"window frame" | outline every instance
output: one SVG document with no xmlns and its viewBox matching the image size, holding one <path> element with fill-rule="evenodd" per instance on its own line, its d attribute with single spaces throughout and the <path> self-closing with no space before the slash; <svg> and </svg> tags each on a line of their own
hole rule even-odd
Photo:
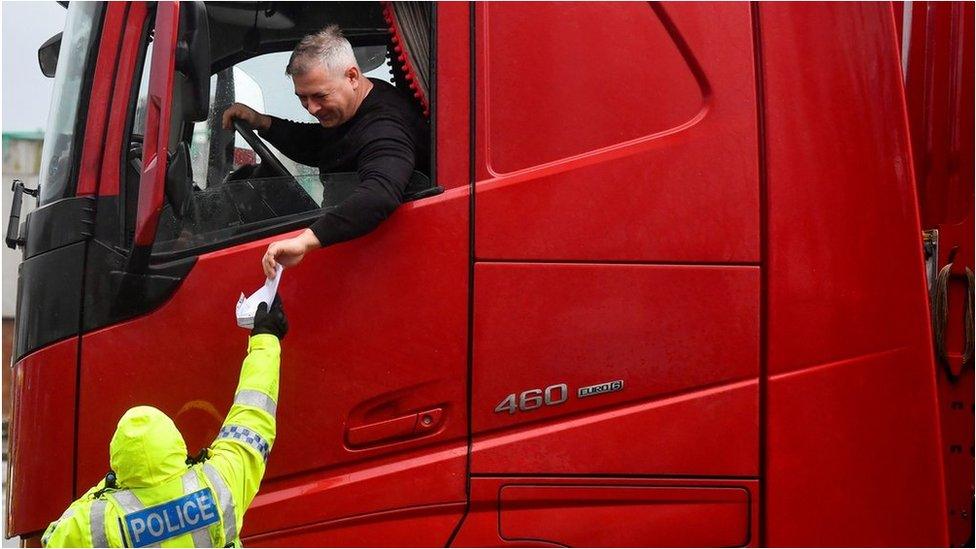
<svg viewBox="0 0 976 549">
<path fill-rule="evenodd" d="M 151 264 L 167 263 L 233 247 L 241 244 L 308 227 L 322 215 L 322 208 L 244 224 L 240 233 L 203 244 L 176 250 L 156 250 L 156 239 L 149 256 Z M 133 249 L 136 214 L 128 216 L 126 205 L 130 198 L 138 201 L 138 191 L 135 197 L 127 197 L 126 186 L 126 159 L 129 146 L 132 142 L 137 107 L 151 36 L 155 28 L 156 14 L 155 7 L 150 7 L 142 32 L 141 51 L 137 65 L 127 108 L 124 144 L 120 161 L 120 189 L 119 212 L 121 219 L 122 242 L 125 249 Z M 436 184 L 437 166 L 437 125 L 436 120 L 437 88 L 437 2 L 432 2 L 429 38 L 432 45 L 428 61 L 431 67 L 431 77 L 429 95 L 430 110 L 429 175 L 431 182 Z M 236 55 L 225 57 L 217 64 L 211 66 L 211 75 L 247 60 L 261 55 L 288 51 L 293 48 L 296 42 L 290 41 L 271 45 L 247 57 Z M 362 37 L 349 37 L 353 47 L 368 45 Z M 290 174 L 297 182 L 297 175 Z M 138 202 L 134 211 L 138 212 Z"/>
<path fill-rule="evenodd" d="M 127 173 L 129 148 L 133 141 L 138 101 L 141 89 L 142 76 L 145 69 L 149 51 L 150 40 L 155 28 L 156 12 L 156 7 L 151 4 L 146 15 L 140 35 L 140 52 L 134 67 L 131 87 L 127 104 L 127 111 L 124 131 L 123 146 L 120 151 L 119 166 L 119 197 L 118 204 L 119 226 L 121 233 L 119 241 L 125 249 L 133 249 L 135 238 L 135 229 L 138 207 L 138 191 L 133 198 L 128 196 L 128 178 Z M 132 216 L 128 215 L 128 203 L 130 199 L 135 200 Z M 136 186 L 141 186 L 141 171 Z M 145 137 L 143 133 L 142 138 L 144 144 Z"/>
</svg>

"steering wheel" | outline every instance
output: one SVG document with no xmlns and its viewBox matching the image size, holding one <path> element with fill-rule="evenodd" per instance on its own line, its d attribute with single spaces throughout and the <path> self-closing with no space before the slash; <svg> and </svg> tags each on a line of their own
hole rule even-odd
<svg viewBox="0 0 976 549">
<path fill-rule="evenodd" d="M 292 176 L 281 162 L 270 150 L 267 146 L 256 134 L 250 124 L 240 119 L 235 118 L 232 122 L 236 132 L 242 136 L 260 158 L 263 165 L 268 167 L 277 176 Z"/>
</svg>

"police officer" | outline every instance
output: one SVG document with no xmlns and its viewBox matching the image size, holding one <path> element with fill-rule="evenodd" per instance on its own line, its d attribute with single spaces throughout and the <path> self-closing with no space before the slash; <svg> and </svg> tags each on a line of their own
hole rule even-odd
<svg viewBox="0 0 976 549">
<path fill-rule="evenodd" d="M 278 298 L 270 309 L 263 302 L 257 311 L 233 404 L 211 448 L 204 449 L 196 459 L 188 457 L 184 439 L 171 419 L 158 409 L 148 406 L 130 408 L 121 418 L 110 444 L 110 471 L 106 478 L 69 506 L 60 518 L 50 524 L 41 539 L 45 547 L 211 547 L 240 546 L 239 536 L 245 511 L 257 493 L 276 432 L 275 415 L 278 395 L 280 342 L 287 331 L 287 322 Z"/>
</svg>

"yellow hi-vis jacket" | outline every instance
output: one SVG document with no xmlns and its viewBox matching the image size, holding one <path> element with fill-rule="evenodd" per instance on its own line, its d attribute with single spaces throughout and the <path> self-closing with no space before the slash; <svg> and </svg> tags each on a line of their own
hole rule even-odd
<svg viewBox="0 0 976 549">
<path fill-rule="evenodd" d="M 106 489 L 104 480 L 70 505 L 60 518 L 50 524 L 41 539 L 44 547 L 209 547 L 240 546 L 239 533 L 243 525 L 244 514 L 258 491 L 275 436 L 279 377 L 280 345 L 275 335 L 261 334 L 251 337 L 232 406 L 204 462 L 188 466 L 185 442 L 170 418 L 157 409 L 147 406 L 134 407 L 123 415 L 110 445 L 111 465 L 117 477 L 117 488 Z"/>
</svg>

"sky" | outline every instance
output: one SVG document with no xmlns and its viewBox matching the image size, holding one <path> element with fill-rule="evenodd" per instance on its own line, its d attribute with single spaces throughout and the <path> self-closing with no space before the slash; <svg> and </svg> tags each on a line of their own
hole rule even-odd
<svg viewBox="0 0 976 549">
<path fill-rule="evenodd" d="M 46 126 L 47 115 L 50 105 L 53 80 L 42 76 L 38 65 L 37 48 L 53 35 L 63 30 L 66 10 L 52 0 L 39 0 L 24 2 L 0 1 L 2 16 L 2 132 L 18 131 L 43 130 Z"/>
</svg>

